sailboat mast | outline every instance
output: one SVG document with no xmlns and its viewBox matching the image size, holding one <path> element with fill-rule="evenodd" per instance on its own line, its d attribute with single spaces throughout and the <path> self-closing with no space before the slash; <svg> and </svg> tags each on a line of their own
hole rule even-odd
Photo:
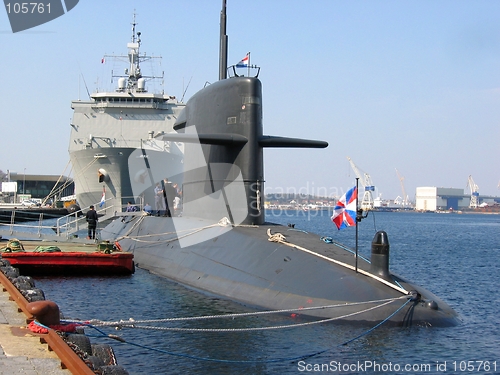
<svg viewBox="0 0 500 375">
<path fill-rule="evenodd" d="M 227 79 L 227 65 L 228 43 L 228 37 L 226 34 L 226 0 L 222 0 L 222 8 L 220 18 L 220 45 L 219 68 L 219 80 Z"/>
</svg>

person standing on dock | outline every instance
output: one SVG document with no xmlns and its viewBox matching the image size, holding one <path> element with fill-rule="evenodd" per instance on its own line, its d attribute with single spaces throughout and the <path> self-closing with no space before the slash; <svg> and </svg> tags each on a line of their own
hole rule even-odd
<svg viewBox="0 0 500 375">
<path fill-rule="evenodd" d="M 92 204 L 89 208 L 89 210 L 86 214 L 86 220 L 88 224 L 88 235 L 87 239 L 95 239 L 96 229 L 98 220 L 98 216 L 96 210 L 95 212 L 94 207 Z"/>
<path fill-rule="evenodd" d="M 163 190 L 160 186 L 160 183 L 157 183 L 155 189 L 154 188 L 155 200 L 155 207 L 157 216 L 160 216 L 160 211 L 163 210 L 162 197 L 163 199 Z"/>
</svg>

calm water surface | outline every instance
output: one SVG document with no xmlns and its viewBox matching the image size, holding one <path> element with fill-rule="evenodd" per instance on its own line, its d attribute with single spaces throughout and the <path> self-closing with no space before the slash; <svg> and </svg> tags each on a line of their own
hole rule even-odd
<svg viewBox="0 0 500 375">
<path fill-rule="evenodd" d="M 498 287 L 500 266 L 500 215 L 389 213 L 377 213 L 363 220 L 359 228 L 360 253 L 369 257 L 371 240 L 376 230 L 384 230 L 388 233 L 391 246 L 391 270 L 435 293 L 459 313 L 463 321 L 460 326 L 448 328 L 387 328 L 383 326 L 345 346 L 342 343 L 366 331 L 367 327 L 341 326 L 330 323 L 283 330 L 257 331 L 240 333 L 196 333 L 131 329 L 119 330 L 105 329 L 105 333 L 121 335 L 128 343 L 93 337 L 91 341 L 112 344 L 120 363 L 132 374 L 235 374 L 364 373 L 463 374 L 500 373 L 500 328 Z M 37 278 L 37 286 L 44 290 L 47 298 L 57 302 L 66 317 L 78 319 L 123 320 L 156 319 L 254 311 L 241 305 L 195 292 L 139 269 L 133 276 L 123 277 Z M 333 238 L 354 247 L 354 227 L 336 231 L 327 212 L 271 212 L 267 220 L 284 224 L 294 223 L 295 227 Z M 269 326 L 308 321 L 304 318 L 279 315 L 204 321 L 188 321 L 172 323 L 168 326 L 191 328 L 232 328 Z M 303 361 L 293 359 L 309 354 L 314 355 Z M 86 333 L 99 335 L 97 331 L 87 329 Z"/>
</svg>

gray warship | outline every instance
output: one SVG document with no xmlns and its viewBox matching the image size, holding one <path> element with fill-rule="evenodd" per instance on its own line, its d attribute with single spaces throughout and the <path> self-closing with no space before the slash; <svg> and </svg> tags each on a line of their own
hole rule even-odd
<svg viewBox="0 0 500 375">
<path fill-rule="evenodd" d="M 127 61 L 128 65 L 123 74 L 112 73 L 112 77 L 117 80 L 116 90 L 109 92 L 95 92 L 89 95 L 89 100 L 73 100 L 71 105 L 74 112 L 71 124 L 69 151 L 75 183 L 75 193 L 78 204 L 83 209 L 101 202 L 104 193 L 106 208 L 119 209 L 129 201 L 134 199 L 133 182 L 143 177 L 130 175 L 129 163 L 131 154 L 136 150 L 144 149 L 162 159 L 162 164 L 168 173 L 176 174 L 182 172 L 182 146 L 161 139 L 163 134 L 172 130 L 174 122 L 185 105 L 174 97 L 161 92 L 157 93 L 149 92 L 147 88 L 148 83 L 160 81 L 164 75 L 144 75 L 140 65 L 149 60 L 154 61 L 161 58 L 140 53 L 141 41 L 141 33 L 136 31 L 136 23 L 134 14 L 131 40 L 127 44 L 128 54 L 124 56 L 104 55 L 102 62 L 109 60 Z M 152 200 L 154 197 L 140 197 L 142 201 Z"/>
<path fill-rule="evenodd" d="M 263 130 L 262 85 L 257 74 L 253 77 L 234 74 L 227 79 L 227 38 L 225 34 L 225 1 L 221 17 L 221 58 L 218 81 L 202 89 L 189 99 L 173 126 L 176 132 L 164 135 L 163 140 L 184 143 L 184 168 L 181 175 L 169 175 L 150 166 L 151 158 L 142 158 L 142 164 L 134 167 L 148 177 L 141 189 L 149 189 L 166 176 L 170 179 L 182 180 L 183 216 L 159 217 L 143 214 L 123 217 L 110 223 L 101 233 L 103 239 L 118 241 L 122 249 L 133 252 L 137 266 L 201 292 L 232 300 L 253 308 L 291 312 L 321 319 L 358 324 L 373 324 L 384 322 L 395 325 L 452 326 L 460 322 L 456 312 L 442 300 L 428 291 L 391 272 L 389 265 L 389 242 L 386 232 L 378 232 L 373 239 L 371 261 L 358 258 L 347 247 L 337 243 L 327 243 L 316 234 L 266 222 L 264 207 L 264 166 L 263 149 L 269 147 L 325 148 L 328 144 L 322 141 L 265 135 Z"/>
</svg>

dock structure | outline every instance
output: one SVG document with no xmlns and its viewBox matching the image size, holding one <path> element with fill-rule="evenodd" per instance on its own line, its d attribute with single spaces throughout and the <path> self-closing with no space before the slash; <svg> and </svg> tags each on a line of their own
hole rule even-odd
<svg viewBox="0 0 500 375">
<path fill-rule="evenodd" d="M 11 251 L 6 248 L 6 241 L 0 242 L 0 252 L 14 266 L 20 269 L 22 273 L 31 275 L 40 274 L 56 274 L 83 275 L 94 274 L 117 275 L 128 275 L 135 272 L 133 254 L 119 251 L 119 244 L 111 244 L 86 237 L 87 225 L 85 217 L 80 211 L 58 218 L 55 225 L 46 225 L 41 213 L 39 220 L 24 224 L 15 223 L 15 212 L 13 212 L 10 224 L 0 223 L 0 239 L 21 239 L 24 247 L 21 251 Z M 121 212 L 122 207 L 109 207 L 98 211 L 100 225 L 116 217 L 120 217 L 124 220 L 128 217 L 148 214 L 144 212 Z M 51 248 L 57 251 L 46 251 L 41 248 Z"/>
<path fill-rule="evenodd" d="M 17 306 L 14 301 L 10 301 L 8 293 L 4 292 L 0 294 L 0 368 L 3 374 L 39 374 L 62 375 L 71 375 L 71 371 L 62 368 L 60 360 L 55 352 L 49 351 L 47 347 L 40 344 L 39 338 L 35 336 L 26 336 L 26 330 L 18 327 L 26 323 L 24 314 L 18 312 Z"/>
<path fill-rule="evenodd" d="M 106 242 L 89 244 L 39 241 L 22 241 L 22 250 L 18 251 L 2 252 L 2 258 L 8 260 L 12 266 L 19 268 L 20 272 L 25 275 L 52 275 L 56 274 L 83 275 L 95 274 L 114 275 L 129 275 L 135 272 L 135 267 L 132 253 L 119 251 L 114 244 Z M 0 246 L 0 248 L 5 250 L 5 246 Z"/>
<path fill-rule="evenodd" d="M 34 300 L 25 294 L 26 289 L 20 286 L 20 278 L 25 276 L 14 277 L 14 274 L 20 275 L 17 269 L 9 265 L 8 261 L 2 257 L 0 275 L 0 328 L 0 374 L 42 375 L 90 375 L 107 371 L 114 374 L 129 374 L 122 366 L 117 365 L 113 350 L 109 345 L 100 345 L 92 346 L 88 338 L 74 327 L 66 328 L 60 324 L 59 308 L 54 302 L 43 299 Z M 80 345 L 86 338 L 88 345 Z"/>
<path fill-rule="evenodd" d="M 3 289 L 0 293 L 0 374 L 16 374 L 25 375 L 40 374 L 55 375 L 94 374 L 75 353 L 71 354 L 68 346 L 55 340 L 63 340 L 58 337 L 51 337 L 42 341 L 41 335 L 32 334 L 28 329 L 24 328 L 31 317 L 22 306 L 23 302 L 21 297 L 12 296 L 11 291 L 15 288 L 5 276 L 0 271 L 0 283 Z M 66 346 L 66 355 L 59 351 L 59 346 L 63 347 Z"/>
<path fill-rule="evenodd" d="M 9 220 L 0 221 L 0 238 L 9 238 L 13 237 L 23 239 L 71 243 L 90 244 L 94 244 L 95 240 L 86 238 L 88 225 L 85 216 L 81 210 L 69 214 L 58 218 L 55 224 L 47 225 L 45 216 L 41 213 L 36 217 L 32 217 L 31 221 L 20 223 L 16 220 L 17 211 L 13 210 Z M 97 235 L 104 226 L 112 220 L 118 218 L 126 219 L 133 216 L 149 215 L 145 212 L 123 212 L 123 207 L 120 206 L 116 207 L 111 207 L 96 210 L 99 217 L 97 231 Z"/>
</svg>

